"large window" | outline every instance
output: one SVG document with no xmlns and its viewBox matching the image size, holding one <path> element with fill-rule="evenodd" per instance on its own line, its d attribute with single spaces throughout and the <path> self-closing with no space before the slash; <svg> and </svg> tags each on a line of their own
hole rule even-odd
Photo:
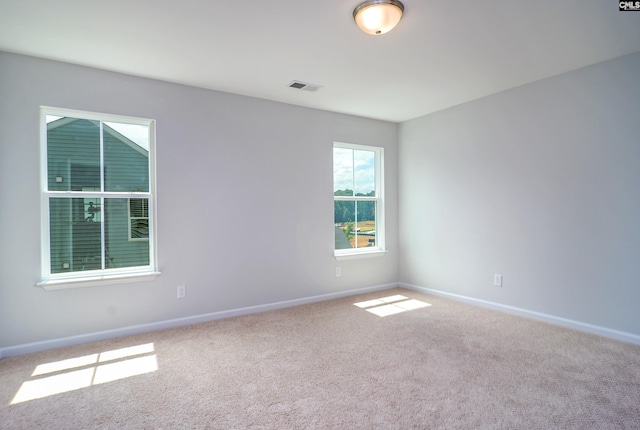
<svg viewBox="0 0 640 430">
<path fill-rule="evenodd" d="M 335 143 L 333 151 L 334 200 L 335 250 L 335 256 L 355 254 L 361 254 L 384 250 L 384 211 L 383 188 L 383 148 L 358 145 Z"/>
<path fill-rule="evenodd" d="M 154 201 L 154 136 L 153 121 L 149 120 L 66 110 L 53 108 L 43 108 L 41 114 L 43 143 L 42 157 L 43 257 L 43 280 L 39 285 L 48 286 L 120 279 L 130 276 L 155 274 Z"/>
</svg>

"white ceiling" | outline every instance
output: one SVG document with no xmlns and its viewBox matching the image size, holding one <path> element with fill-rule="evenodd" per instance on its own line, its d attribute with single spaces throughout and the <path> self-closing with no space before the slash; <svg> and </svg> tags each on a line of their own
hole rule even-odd
<svg viewBox="0 0 640 430">
<path fill-rule="evenodd" d="M 460 1 L 432 0 L 404 0 L 405 14 L 397 28 L 383 36 L 367 36 L 354 25 L 351 12 L 360 0 L 55 0 L 0 0 L 0 50 L 53 59 L 146 77 L 354 115 L 400 122 L 554 75 L 640 50 L 640 13 L 619 12 L 617 0 L 474 0 Z M 324 86 L 318 92 L 307 92 L 287 87 L 293 79 Z"/>
</svg>

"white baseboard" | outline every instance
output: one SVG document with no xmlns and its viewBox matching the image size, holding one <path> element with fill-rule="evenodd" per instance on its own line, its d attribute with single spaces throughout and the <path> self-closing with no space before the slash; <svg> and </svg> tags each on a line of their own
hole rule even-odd
<svg viewBox="0 0 640 430">
<path fill-rule="evenodd" d="M 237 316 L 245 315 L 268 311 L 351 296 L 371 292 L 375 292 L 397 287 L 398 283 L 393 283 L 319 295 L 284 301 L 198 315 L 114 329 L 68 337 L 24 344 L 0 348 L 0 358 L 22 355 L 51 349 L 98 341 L 160 330 L 174 328 Z"/>
<path fill-rule="evenodd" d="M 432 289 L 404 283 L 398 283 L 400 287 L 415 291 L 439 296 L 504 312 L 565 327 L 582 331 L 614 339 L 634 344 L 640 345 L 640 335 L 620 331 L 564 318 L 525 309 L 469 297 Z"/>
</svg>

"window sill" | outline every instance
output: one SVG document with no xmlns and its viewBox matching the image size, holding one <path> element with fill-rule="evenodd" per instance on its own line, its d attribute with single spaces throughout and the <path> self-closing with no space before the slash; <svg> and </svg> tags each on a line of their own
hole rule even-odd
<svg viewBox="0 0 640 430">
<path fill-rule="evenodd" d="M 47 291 L 61 290 L 112 284 L 149 281 L 154 279 L 162 273 L 153 271 L 155 272 L 143 272 L 123 274 L 115 274 L 85 277 L 58 279 L 50 279 L 39 282 L 34 286 L 41 287 Z"/>
<path fill-rule="evenodd" d="M 366 258 L 381 257 L 388 253 L 388 250 L 377 250 L 373 251 L 363 251 L 351 253 L 347 253 L 335 254 L 334 252 L 334 258 L 339 261 L 346 260 L 359 259 Z"/>
</svg>

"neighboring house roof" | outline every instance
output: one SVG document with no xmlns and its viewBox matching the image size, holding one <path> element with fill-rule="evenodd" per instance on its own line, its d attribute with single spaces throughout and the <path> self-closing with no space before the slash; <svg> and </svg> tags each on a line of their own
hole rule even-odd
<svg viewBox="0 0 640 430">
<path fill-rule="evenodd" d="M 352 247 L 350 242 L 347 236 L 343 230 L 339 227 L 335 225 L 335 248 L 336 250 L 341 249 L 351 249 Z"/>
<path fill-rule="evenodd" d="M 103 131 L 111 135 L 125 144 L 137 152 L 145 156 L 148 156 L 148 150 L 142 147 L 135 142 L 120 133 L 107 125 L 103 123 Z M 98 121 L 88 120 L 78 118 L 64 117 L 47 123 L 47 130 L 49 131 L 72 123 L 80 120 L 87 121 L 93 123 L 98 127 Z"/>
</svg>

